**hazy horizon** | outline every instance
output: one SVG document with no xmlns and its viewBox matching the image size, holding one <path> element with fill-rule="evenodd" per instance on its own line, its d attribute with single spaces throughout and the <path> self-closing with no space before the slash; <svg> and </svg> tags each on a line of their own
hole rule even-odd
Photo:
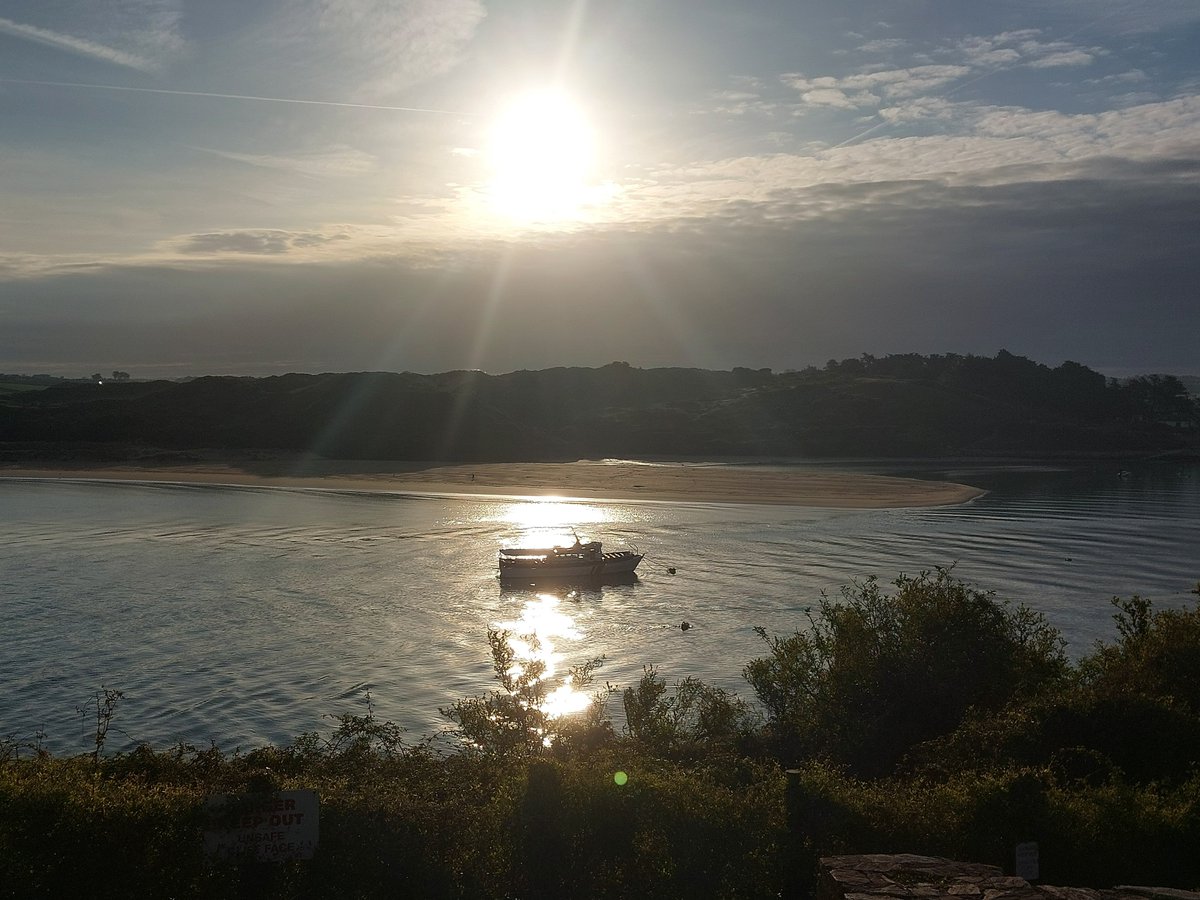
<svg viewBox="0 0 1200 900">
<path fill-rule="evenodd" d="M 140 373 L 127 373 L 130 381 L 176 380 L 181 381 L 209 377 L 241 377 L 262 378 L 287 375 L 312 376 L 358 374 L 412 374 L 422 376 L 436 376 L 472 370 L 490 376 L 501 376 L 524 371 L 545 371 L 524 369 L 500 371 L 490 371 L 479 369 L 447 369 L 435 371 L 393 370 L 380 370 L 303 371 L 299 370 L 253 372 L 247 371 L 217 371 L 195 372 L 159 371 L 150 370 Z M 1108 378 L 1126 379 L 1153 375 L 1172 376 L 1184 379 L 1200 379 L 1200 368 L 1193 366 L 1190 370 L 1164 371 L 1137 369 L 1094 369 L 1100 374 Z M 22 377 L 46 376 L 71 380 L 89 380 L 92 374 L 101 374 L 105 380 L 111 380 L 113 369 L 92 367 L 93 372 L 77 372 L 69 367 L 60 372 L 44 371 L 7 371 L 0 374 Z M 709 370 L 710 371 L 731 371 L 735 368 L 760 369 L 771 367 L 748 365 Z M 1050 362 L 1036 359 L 1032 362 L 1054 367 L 1070 360 Z M 801 370 L 806 367 L 770 370 L 775 374 Z M 668 366 L 633 366 L 640 369 L 684 368 Z M 600 368 L 613 362 L 624 362 L 616 360 L 595 366 L 579 366 L 576 368 Z M 574 368 L 571 366 L 556 366 L 546 368 Z M 975 354 L 981 356 L 989 357 L 995 354 Z M 812 364 L 822 369 L 824 364 Z"/>
<path fill-rule="evenodd" d="M 538 0 L 274 0 L 249 6 L 220 0 L 0 0 L 0 372 L 78 375 L 122 369 L 136 378 L 288 372 L 518 370 L 626 361 L 639 367 L 800 369 L 862 354 L 1011 352 L 1052 366 L 1070 359 L 1107 374 L 1195 374 L 1200 308 L 1200 4 L 1187 0 L 956 3 L 947 0 L 721 4 L 710 0 L 553 4 Z"/>
</svg>

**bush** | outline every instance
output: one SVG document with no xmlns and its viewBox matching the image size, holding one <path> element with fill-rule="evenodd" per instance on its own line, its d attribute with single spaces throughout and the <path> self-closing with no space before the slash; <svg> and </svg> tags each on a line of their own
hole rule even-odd
<svg viewBox="0 0 1200 900">
<path fill-rule="evenodd" d="M 580 717 L 551 718 L 540 707 L 548 689 L 538 664 L 517 668 L 503 632 L 488 635 L 499 689 L 446 709 L 465 740 L 445 754 L 430 740 L 407 745 L 395 724 L 376 720 L 369 698 L 365 715 L 331 715 L 332 734 L 303 734 L 291 745 L 225 755 L 215 747 L 133 751 L 58 759 L 16 739 L 0 742 L 0 897 L 58 897 L 86 882 L 90 896 L 499 897 L 772 897 L 809 886 L 819 856 L 842 852 L 922 853 L 1010 866 L 1015 842 L 1038 841 L 1044 881 L 1099 886 L 1133 881 L 1194 887 L 1200 882 L 1199 716 L 1193 668 L 1200 655 L 1200 614 L 1195 610 L 1154 611 L 1148 600 L 1116 601 L 1119 638 L 1070 669 L 1056 632 L 1028 610 L 1013 610 L 939 571 L 896 581 L 897 593 L 887 597 L 872 579 L 844 590 L 840 604 L 823 600 L 804 634 L 766 640 L 771 652 L 745 670 L 770 715 L 765 732 L 740 698 L 687 677 L 670 688 L 653 667 L 623 693 L 628 733 L 615 736 L 598 703 Z M 208 795 L 309 788 L 321 797 L 321 844 L 314 859 L 263 868 L 207 859 L 202 850 Z M 808 757 L 787 773 L 753 752 L 761 739 L 787 760 Z M 575 688 L 584 687 L 599 660 L 571 671 Z"/>
<path fill-rule="evenodd" d="M 778 639 L 758 629 L 770 654 L 749 664 L 743 672 L 768 712 L 768 724 L 778 753 L 785 762 L 806 758 L 826 758 L 845 765 L 856 775 L 878 776 L 892 771 L 910 747 L 955 730 L 969 709 L 999 709 L 1017 697 L 1026 697 L 1062 680 L 1068 669 L 1060 635 L 1040 615 L 1023 606 L 1014 609 L 952 577 L 948 569 L 896 579 L 896 595 L 885 595 L 875 578 L 843 588 L 841 603 L 822 597 L 817 614 L 809 613 L 809 630 Z"/>
<path fill-rule="evenodd" d="M 1099 694 L 1111 696 L 1128 693 L 1136 693 L 1151 697 L 1172 699 L 1194 714 L 1200 714 L 1200 604 L 1187 608 L 1155 611 L 1149 599 L 1136 596 L 1127 601 L 1114 597 L 1112 602 L 1118 611 L 1114 616 L 1120 637 L 1116 644 L 1099 646 L 1094 654 L 1081 661 L 1080 672 L 1084 682 Z M 1200 594 L 1200 584 L 1193 593 Z"/>
<path fill-rule="evenodd" d="M 966 771 L 979 772 L 1016 766 L 1049 767 L 1061 783 L 1079 782 L 1097 786 L 1119 778 L 1136 784 L 1179 783 L 1193 777 L 1200 757 L 1200 718 L 1169 698 L 1157 698 L 1132 692 L 1104 695 L 1088 687 L 1074 685 L 1025 703 L 1018 703 L 998 713 L 972 715 L 952 733 L 914 748 L 907 760 L 918 773 L 934 776 Z"/>
<path fill-rule="evenodd" d="M 677 758 L 713 757 L 719 753 L 733 752 L 750 740 L 759 723 L 744 701 L 735 695 L 690 677 L 678 683 L 672 695 L 654 666 L 646 666 L 638 685 L 623 690 L 622 697 L 628 735 L 640 750 L 660 757 Z"/>
<path fill-rule="evenodd" d="M 469 749 L 490 754 L 532 754 L 553 746 L 560 754 L 601 745 L 612 736 L 611 726 L 604 715 L 603 694 L 598 695 L 584 712 L 576 716 L 553 717 L 544 710 L 549 686 L 545 677 L 545 663 L 534 660 L 518 664 L 508 639 L 508 632 L 489 630 L 488 637 L 498 689 L 481 696 L 459 700 L 439 711 L 458 726 L 457 731 Z M 601 657 L 569 669 L 567 681 L 574 690 L 582 690 L 592 683 L 592 673 L 604 662 Z M 537 636 L 528 636 L 524 639 L 537 651 Z"/>
</svg>

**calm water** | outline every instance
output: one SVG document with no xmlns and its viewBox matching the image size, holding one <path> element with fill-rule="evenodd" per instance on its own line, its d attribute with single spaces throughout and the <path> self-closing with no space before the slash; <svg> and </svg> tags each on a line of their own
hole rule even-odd
<svg viewBox="0 0 1200 900">
<path fill-rule="evenodd" d="M 378 715 L 404 724 L 416 738 L 445 726 L 437 707 L 491 688 L 488 628 L 538 634 L 558 671 L 601 653 L 608 658 L 597 679 L 627 686 L 651 663 L 671 682 L 691 675 L 750 696 L 740 669 L 761 650 L 753 626 L 784 633 L 802 627 L 804 607 L 853 579 L 955 564 L 959 577 L 1045 612 L 1079 654 L 1113 633 L 1109 599 L 1138 592 L 1163 605 L 1183 605 L 1200 576 L 1200 469 L 1153 464 L 1117 478 L 1115 465 L 1086 470 L 960 468 L 922 473 L 988 487 L 992 493 L 966 505 L 945 508 L 866 511 L 652 503 L 554 503 L 262 489 L 0 479 L 0 508 L 7 533 L 0 557 L 0 735 L 29 739 L 40 729 L 55 752 L 87 751 L 92 727 L 79 712 L 102 685 L 125 692 L 109 746 L 144 740 L 161 747 L 180 741 L 246 749 L 329 726 L 327 714 L 362 713 L 368 689 Z M 647 553 L 638 583 L 554 594 L 501 589 L 494 575 L 497 547 L 562 534 L 570 525 L 615 547 L 633 543 Z"/>
</svg>

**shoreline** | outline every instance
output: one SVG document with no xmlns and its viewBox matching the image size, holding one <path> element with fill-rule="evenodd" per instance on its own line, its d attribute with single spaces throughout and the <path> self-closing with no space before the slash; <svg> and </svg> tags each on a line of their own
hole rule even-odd
<svg viewBox="0 0 1200 900">
<path fill-rule="evenodd" d="M 983 489 L 960 483 L 827 470 L 784 471 L 731 465 L 668 465 L 630 461 L 588 461 L 537 463 L 438 464 L 389 461 L 304 459 L 296 461 L 205 462 L 176 465 L 0 466 L 0 478 L 146 482 L 490 497 L 528 497 L 591 500 L 784 505 L 833 508 L 874 509 L 952 505 L 967 502 L 986 493 Z"/>
</svg>

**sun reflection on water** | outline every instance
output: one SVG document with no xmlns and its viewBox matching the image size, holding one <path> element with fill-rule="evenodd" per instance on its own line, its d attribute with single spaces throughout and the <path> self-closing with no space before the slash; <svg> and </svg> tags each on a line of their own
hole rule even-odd
<svg viewBox="0 0 1200 900">
<path fill-rule="evenodd" d="M 584 711 L 594 699 L 589 693 L 579 690 L 571 683 L 569 669 L 563 665 L 567 655 L 559 650 L 567 643 L 577 643 L 585 639 L 565 601 L 578 599 L 578 593 L 572 590 L 558 593 L 541 592 L 526 595 L 519 618 L 497 623 L 492 627 L 509 632 L 508 643 L 514 654 L 514 673 L 518 673 L 531 663 L 541 663 L 544 667 L 541 678 L 546 689 L 545 699 L 540 705 L 541 710 L 554 718 Z M 616 522 L 619 515 L 602 505 L 550 497 L 501 504 L 490 519 L 513 529 L 502 540 L 503 546 L 540 547 L 571 546 L 579 536 L 584 542 L 595 538 L 592 527 Z M 585 530 L 577 534 L 576 527 Z"/>
<path fill-rule="evenodd" d="M 563 641 L 579 641 L 584 638 L 572 617 L 562 609 L 563 598 L 551 593 L 540 593 L 526 601 L 519 619 L 498 623 L 497 628 L 510 632 L 509 645 L 515 656 L 515 669 L 536 661 L 544 665 L 542 678 L 548 685 L 557 676 L 565 656 L 555 648 L 557 643 Z M 577 689 L 566 679 L 557 687 L 548 691 L 540 709 L 549 715 L 555 717 L 579 712 L 587 708 L 593 698 Z"/>
<path fill-rule="evenodd" d="M 497 518 L 501 521 L 528 530 L 548 530 L 569 528 L 576 525 L 590 525 L 607 523 L 613 520 L 613 514 L 602 506 L 588 503 L 568 502 L 555 498 L 547 498 L 542 500 L 514 502 L 502 505 Z"/>
</svg>

